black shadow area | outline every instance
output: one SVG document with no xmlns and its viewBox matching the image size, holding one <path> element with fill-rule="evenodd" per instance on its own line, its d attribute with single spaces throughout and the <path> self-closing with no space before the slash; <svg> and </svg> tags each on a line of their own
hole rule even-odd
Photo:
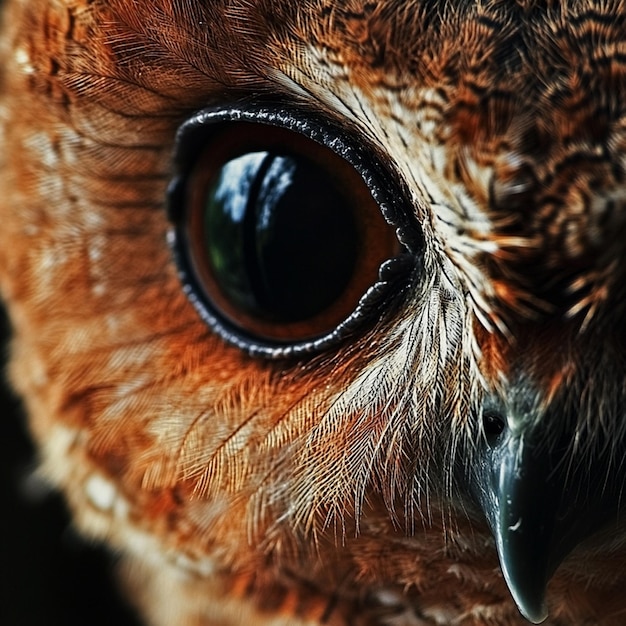
<svg viewBox="0 0 626 626">
<path fill-rule="evenodd" d="M 26 422 L 19 402 L 7 387 L 5 380 L 8 326 L 4 311 L 0 308 L 0 502 L 0 625 L 5 626 L 140 626 L 118 591 L 113 573 L 113 559 L 103 548 L 84 543 L 72 529 L 62 498 L 56 493 L 36 492 L 28 488 L 28 479 L 35 462 L 35 452 L 27 433 Z"/>
</svg>

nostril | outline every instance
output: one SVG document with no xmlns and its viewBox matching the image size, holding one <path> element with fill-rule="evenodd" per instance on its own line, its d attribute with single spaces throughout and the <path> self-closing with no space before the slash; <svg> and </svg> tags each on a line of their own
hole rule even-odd
<svg viewBox="0 0 626 626">
<path fill-rule="evenodd" d="M 483 430 L 487 439 L 487 443 L 491 446 L 495 445 L 500 436 L 505 429 L 506 424 L 505 420 L 498 412 L 491 410 L 483 411 Z"/>
</svg>

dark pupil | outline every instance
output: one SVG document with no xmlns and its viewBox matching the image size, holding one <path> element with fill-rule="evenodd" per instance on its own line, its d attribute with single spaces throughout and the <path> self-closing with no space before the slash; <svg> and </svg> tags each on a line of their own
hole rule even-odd
<svg viewBox="0 0 626 626">
<path fill-rule="evenodd" d="M 298 322 L 319 314 L 339 297 L 353 275 L 358 248 L 357 229 L 350 203 L 331 177 L 319 166 L 303 157 L 286 156 L 265 152 L 247 153 L 228 162 L 222 168 L 206 199 L 204 224 L 207 255 L 213 275 L 223 293 L 232 304 L 252 315 L 274 322 Z"/>
</svg>

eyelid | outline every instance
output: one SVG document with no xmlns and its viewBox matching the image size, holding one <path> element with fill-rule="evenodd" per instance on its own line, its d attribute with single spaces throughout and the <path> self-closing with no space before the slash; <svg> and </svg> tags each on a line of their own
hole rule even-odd
<svg viewBox="0 0 626 626">
<path fill-rule="evenodd" d="M 199 150 L 209 136 L 213 134 L 219 123 L 240 122 L 259 123 L 280 128 L 291 130 L 331 150 L 350 164 L 360 174 L 380 208 L 383 215 L 388 222 L 399 227 L 408 225 L 404 209 L 404 202 L 395 194 L 390 192 L 390 188 L 397 188 L 398 184 L 371 145 L 361 137 L 357 140 L 352 138 L 348 129 L 306 109 L 300 110 L 294 107 L 276 106 L 269 104 L 247 104 L 243 106 L 210 107 L 197 112 L 180 126 L 175 136 L 174 185 L 177 177 L 188 167 L 193 154 Z M 171 201 L 168 206 L 172 208 Z"/>
<path fill-rule="evenodd" d="M 393 255 L 379 267 L 377 280 L 365 291 L 353 311 L 332 329 L 321 336 L 298 341 L 269 341 L 247 334 L 226 321 L 203 297 L 203 290 L 198 284 L 197 270 L 187 251 L 194 246 L 186 226 L 185 209 L 187 202 L 187 181 L 195 163 L 207 144 L 223 133 L 230 132 L 234 125 L 254 124 L 257 129 L 261 125 L 271 130 L 265 132 L 263 141 L 272 141 L 272 134 L 293 133 L 293 144 L 312 141 L 325 151 L 330 150 L 348 164 L 360 176 L 387 223 L 405 231 L 410 230 L 403 194 L 399 192 L 399 183 L 375 152 L 366 142 L 354 139 L 346 129 L 309 111 L 264 104 L 203 109 L 183 123 L 176 136 L 174 164 L 175 173 L 168 191 L 168 214 L 172 224 L 169 240 L 186 293 L 204 321 L 224 339 L 248 353 L 269 358 L 293 357 L 322 351 L 337 343 L 360 327 L 366 318 L 374 317 L 381 308 L 378 301 L 388 293 L 388 282 L 415 265 L 416 255 L 402 251 L 400 243 L 396 241 L 398 254 Z"/>
</svg>

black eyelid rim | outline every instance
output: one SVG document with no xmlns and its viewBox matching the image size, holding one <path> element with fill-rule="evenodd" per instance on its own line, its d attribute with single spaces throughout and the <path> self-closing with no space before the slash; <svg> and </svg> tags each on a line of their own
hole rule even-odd
<svg viewBox="0 0 626 626">
<path fill-rule="evenodd" d="M 168 242 L 174 256 L 185 293 L 205 323 L 215 330 L 224 340 L 253 356 L 261 356 L 270 360 L 299 357 L 317 353 L 337 344 L 362 325 L 362 318 L 384 302 L 390 282 L 395 282 L 400 273 L 405 274 L 418 263 L 422 246 L 420 234 L 407 212 L 401 180 L 392 174 L 379 157 L 375 148 L 364 141 L 353 139 L 349 131 L 335 122 L 305 108 L 282 104 L 247 103 L 238 105 L 211 107 L 198 111 L 180 126 L 175 137 L 174 174 L 167 191 L 167 214 L 172 227 L 168 233 Z M 193 164 L 195 155 L 219 123 L 248 122 L 254 124 L 264 124 L 294 131 L 330 149 L 351 164 L 365 182 L 387 222 L 396 227 L 399 239 L 409 251 L 387 261 L 380 268 L 378 281 L 364 293 L 353 312 L 331 332 L 317 338 L 282 344 L 275 341 L 264 341 L 240 329 L 235 330 L 204 303 L 200 289 L 195 288 L 197 280 L 189 259 L 182 251 L 179 242 L 186 242 L 186 235 L 182 225 L 186 175 Z"/>
<path fill-rule="evenodd" d="M 366 183 L 386 220 L 404 232 L 413 228 L 404 207 L 404 194 L 389 193 L 390 189 L 397 190 L 402 184 L 398 177 L 393 175 L 378 156 L 375 147 L 366 143 L 363 139 L 353 139 L 349 130 L 330 119 L 302 107 L 256 103 L 235 106 L 219 107 L 208 107 L 197 112 L 180 126 L 175 136 L 174 183 L 177 177 L 183 175 L 190 163 L 196 150 L 204 141 L 216 124 L 230 122 L 247 122 L 257 124 L 261 123 L 294 131 L 330 149 L 353 166 Z M 177 216 L 170 214 L 170 220 L 174 221 Z"/>
</svg>

